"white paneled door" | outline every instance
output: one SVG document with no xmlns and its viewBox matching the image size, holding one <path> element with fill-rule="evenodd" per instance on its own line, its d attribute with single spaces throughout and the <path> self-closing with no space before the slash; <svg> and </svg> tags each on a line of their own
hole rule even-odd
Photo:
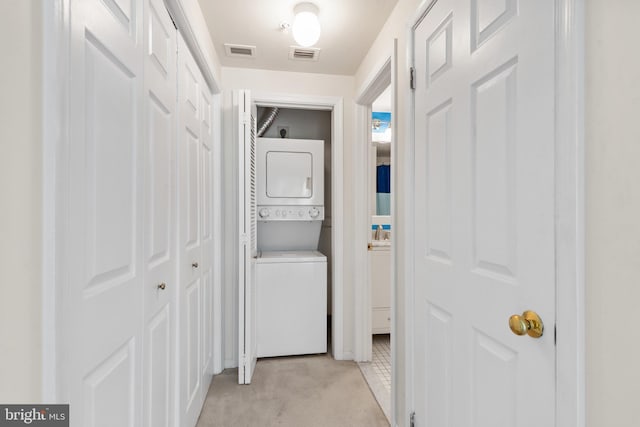
<svg viewBox="0 0 640 427">
<path fill-rule="evenodd" d="M 71 425 L 79 427 L 110 426 L 134 427 L 142 425 L 143 331 L 143 279 L 147 258 L 142 245 L 144 198 L 140 197 L 144 183 L 143 138 L 142 113 L 145 109 L 143 91 L 142 2 L 131 0 L 97 1 L 99 0 L 70 1 L 70 45 L 69 152 L 67 229 L 63 231 L 66 241 L 66 275 L 62 281 L 61 312 L 65 337 L 61 352 L 63 370 L 59 376 L 64 385 L 62 401 L 71 403 Z"/>
<path fill-rule="evenodd" d="M 144 193 L 145 203 L 143 229 L 143 241 L 145 337 L 144 354 L 144 427 L 168 427 L 174 425 L 174 399 L 176 395 L 174 384 L 175 361 L 174 354 L 175 345 L 176 303 L 178 288 L 176 266 L 177 259 L 176 248 L 176 157 L 177 152 L 176 135 L 176 30 L 161 0 L 145 0 L 144 27 L 144 119 L 145 129 L 144 158 L 146 162 Z"/>
<path fill-rule="evenodd" d="M 195 425 L 212 378 L 214 346 L 213 313 L 214 252 L 213 207 L 213 96 L 184 40 L 178 34 L 162 0 L 70 0 L 68 12 L 69 36 L 69 144 L 61 148 L 59 212 L 65 228 L 56 233 L 59 240 L 60 313 L 59 378 L 60 400 L 71 403 L 71 427 L 162 427 Z"/>
<path fill-rule="evenodd" d="M 181 372 L 180 403 L 184 426 L 195 425 L 201 406 L 201 371 L 203 351 L 202 346 L 202 312 L 203 290 L 200 266 L 202 262 L 200 221 L 201 213 L 201 183 L 200 179 L 201 157 L 200 116 L 200 75 L 196 64 L 188 50 L 186 43 L 179 36 L 178 51 L 178 73 L 179 117 L 178 136 L 180 167 L 179 192 L 179 238 L 180 254 L 179 269 L 180 291 L 180 332 L 181 340 L 180 347 Z"/>
<path fill-rule="evenodd" d="M 180 288 L 179 292 L 180 308 L 180 402 L 183 427 L 195 425 L 212 377 L 213 338 L 212 333 L 213 264 L 212 197 L 212 166 L 213 162 L 212 145 L 212 96 L 196 63 L 183 38 L 178 35 L 178 103 L 179 209 L 179 260 L 178 264 Z"/>
<path fill-rule="evenodd" d="M 414 249 L 413 350 L 413 402 L 416 426 L 534 427 L 555 425 L 555 358 L 554 147 L 554 1 L 437 0 L 414 29 L 415 89 Z M 514 335 L 509 326 L 510 316 L 534 309 L 544 322 L 544 332 L 541 338 Z M 515 321 L 513 327 L 527 324 Z"/>
</svg>

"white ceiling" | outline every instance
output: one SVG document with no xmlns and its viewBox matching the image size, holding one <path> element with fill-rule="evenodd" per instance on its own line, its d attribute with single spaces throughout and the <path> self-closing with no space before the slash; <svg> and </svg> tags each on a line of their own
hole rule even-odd
<svg viewBox="0 0 640 427">
<path fill-rule="evenodd" d="M 397 2 L 397 0 L 311 0 L 319 9 L 319 18 L 322 31 L 318 43 L 312 47 L 321 49 L 318 62 L 289 60 L 289 48 L 295 44 L 291 33 L 286 34 L 280 31 L 280 24 L 284 21 L 292 23 L 294 6 L 304 0 L 198 0 L 205 17 L 216 51 L 223 66 L 234 67 L 346 75 L 353 75 Z M 224 47 L 225 43 L 256 46 L 256 58 L 227 57 Z"/>
</svg>

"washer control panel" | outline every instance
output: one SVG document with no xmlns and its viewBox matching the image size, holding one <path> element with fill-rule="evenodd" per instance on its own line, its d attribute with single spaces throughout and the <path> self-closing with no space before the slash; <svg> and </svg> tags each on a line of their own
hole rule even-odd
<svg viewBox="0 0 640 427">
<path fill-rule="evenodd" d="M 307 221 L 324 220 L 324 206 L 257 206 L 258 220 L 261 221 L 280 221 L 284 220 L 303 221 Z"/>
</svg>

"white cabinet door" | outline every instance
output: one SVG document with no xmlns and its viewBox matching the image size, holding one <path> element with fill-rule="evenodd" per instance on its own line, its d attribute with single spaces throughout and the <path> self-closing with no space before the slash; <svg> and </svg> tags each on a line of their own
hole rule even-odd
<svg viewBox="0 0 640 427">
<path fill-rule="evenodd" d="M 372 249 L 368 251 L 369 258 L 371 291 L 371 304 L 372 308 L 371 319 L 371 330 L 372 334 L 386 334 L 391 332 L 391 249 Z"/>
<path fill-rule="evenodd" d="M 181 381 L 180 394 L 182 426 L 194 426 L 202 404 L 202 369 L 203 349 L 202 345 L 203 305 L 203 288 L 201 270 L 203 264 L 201 242 L 202 190 L 202 143 L 201 139 L 200 102 L 202 86 L 200 72 L 183 39 L 178 35 L 178 108 L 179 114 L 178 127 L 179 163 L 179 245 L 180 257 L 178 265 L 179 274 L 180 326 L 180 375 Z"/>
<path fill-rule="evenodd" d="M 61 281 L 62 293 L 60 310 L 65 338 L 62 346 L 60 379 L 64 390 L 60 400 L 71 403 L 71 425 L 77 427 L 142 425 L 143 287 L 143 186 L 144 154 L 142 114 L 145 110 L 143 93 L 142 0 L 71 0 L 70 5 L 70 31 L 69 96 L 68 188 L 64 202 L 67 228 L 59 231 L 65 240 L 66 277 Z"/>
<path fill-rule="evenodd" d="M 234 135 L 238 150 L 238 240 L 239 244 L 238 261 L 239 328 L 238 377 L 239 384 L 250 384 L 257 360 L 255 265 L 255 258 L 257 254 L 256 182 L 256 131 L 255 114 L 251 102 L 250 92 L 242 90 L 233 93 Z"/>
<path fill-rule="evenodd" d="M 176 300 L 178 289 L 176 266 L 176 172 L 176 30 L 161 0 L 145 0 L 144 23 L 144 127 L 145 131 L 144 158 L 146 160 L 144 194 L 145 203 L 143 228 L 144 244 L 144 302 L 145 324 L 144 370 L 144 427 L 168 427 L 173 424 L 174 412 L 174 360 L 176 312 Z"/>
<path fill-rule="evenodd" d="M 555 425 L 555 356 L 554 333 L 555 314 L 554 129 L 554 1 L 438 0 L 415 29 L 415 51 L 416 87 L 415 96 L 414 255 L 415 274 L 413 302 L 413 376 L 416 426 L 534 427 Z M 511 315 L 534 309 L 545 323 L 544 335 L 539 339 L 512 334 L 508 322 Z"/>
</svg>

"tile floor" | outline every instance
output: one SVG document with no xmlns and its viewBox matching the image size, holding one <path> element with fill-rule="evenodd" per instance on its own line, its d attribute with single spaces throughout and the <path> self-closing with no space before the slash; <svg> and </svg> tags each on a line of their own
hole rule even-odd
<svg viewBox="0 0 640 427">
<path fill-rule="evenodd" d="M 380 334 L 378 335 L 373 335 L 373 348 L 372 346 L 373 356 L 372 365 L 375 372 L 378 377 L 389 393 L 391 389 L 391 362 L 390 339 L 390 334 Z"/>
<path fill-rule="evenodd" d="M 373 335 L 372 352 L 372 361 L 359 363 L 360 368 L 370 388 L 388 420 L 390 420 L 390 402 L 391 380 L 391 366 L 390 335 L 388 334 Z"/>
</svg>

